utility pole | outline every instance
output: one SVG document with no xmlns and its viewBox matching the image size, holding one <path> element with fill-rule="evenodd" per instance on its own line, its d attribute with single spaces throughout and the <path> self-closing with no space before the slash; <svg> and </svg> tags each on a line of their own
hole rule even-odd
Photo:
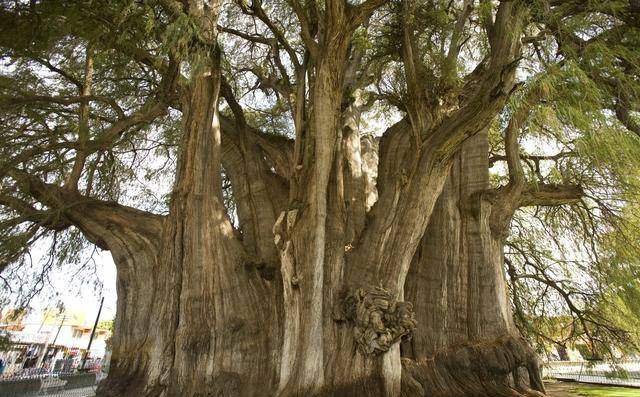
<svg viewBox="0 0 640 397">
<path fill-rule="evenodd" d="M 53 341 L 52 344 L 53 345 L 55 346 L 55 344 L 60 333 L 62 326 L 63 328 L 64 322 L 65 322 L 67 318 L 66 314 L 64 314 L 60 324 L 57 331 L 56 336 L 55 336 Z"/>
<path fill-rule="evenodd" d="M 63 311 L 62 314 L 62 318 L 56 334 L 52 343 L 48 343 L 48 336 L 44 346 L 43 351 L 39 356 L 38 360 L 36 364 L 36 368 L 38 368 L 42 366 L 44 360 L 48 354 L 50 347 L 50 345 L 53 345 L 54 347 L 60 332 L 67 318 L 66 313 L 65 315 Z"/>
<path fill-rule="evenodd" d="M 87 349 L 83 356 L 83 359 L 81 365 L 81 370 L 85 369 L 86 360 L 90 350 L 94 336 L 96 331 L 100 316 L 103 306 L 104 301 L 104 297 L 102 297 L 99 309 L 93 328 L 89 341 Z"/>
</svg>

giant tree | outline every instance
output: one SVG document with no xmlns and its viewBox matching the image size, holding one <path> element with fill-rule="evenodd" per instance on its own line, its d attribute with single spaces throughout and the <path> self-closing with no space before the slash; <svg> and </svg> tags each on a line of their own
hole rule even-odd
<svg viewBox="0 0 640 397">
<path fill-rule="evenodd" d="M 2 263 L 19 262 L 28 246 L 45 234 L 77 233 L 112 255 L 118 271 L 118 305 L 111 372 L 97 393 L 102 396 L 251 396 L 256 395 L 505 396 L 538 395 L 544 392 L 533 351 L 518 334 L 512 318 L 503 271 L 503 247 L 512 216 L 520 206 L 561 205 L 581 200 L 584 191 L 572 181 L 528 181 L 519 155 L 518 138 L 535 106 L 546 101 L 567 101 L 545 88 L 545 75 L 569 85 L 584 76 L 602 92 L 594 106 L 608 120 L 637 131 L 636 58 L 638 7 L 634 2 L 514 1 L 317 1 L 126 0 L 111 2 L 3 2 L 1 46 L 5 63 L 0 84 L 3 128 L 0 170 L 3 218 Z M 489 186 L 489 135 L 503 129 L 508 181 L 503 187 Z M 156 198 L 136 182 L 144 175 L 159 192 L 168 177 L 173 182 L 166 197 Z M 363 124 L 376 113 L 384 115 L 368 126 L 377 136 L 364 136 Z M 614 56 L 605 66 L 595 61 Z"/>
</svg>

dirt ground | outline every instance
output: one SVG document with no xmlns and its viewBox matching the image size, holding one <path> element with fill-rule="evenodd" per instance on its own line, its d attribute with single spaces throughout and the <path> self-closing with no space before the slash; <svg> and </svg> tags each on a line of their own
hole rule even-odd
<svg viewBox="0 0 640 397">
<path fill-rule="evenodd" d="M 578 395 L 570 392 L 575 386 L 574 384 L 562 382 L 555 382 L 551 383 L 545 383 L 546 392 L 549 397 L 577 397 Z"/>
</svg>

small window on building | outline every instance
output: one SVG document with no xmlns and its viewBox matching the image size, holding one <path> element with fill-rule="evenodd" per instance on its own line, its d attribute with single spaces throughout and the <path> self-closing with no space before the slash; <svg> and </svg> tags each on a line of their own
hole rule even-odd
<svg viewBox="0 0 640 397">
<path fill-rule="evenodd" d="M 73 331 L 73 338 L 81 338 L 83 334 L 84 333 L 80 330 L 77 329 Z"/>
</svg>

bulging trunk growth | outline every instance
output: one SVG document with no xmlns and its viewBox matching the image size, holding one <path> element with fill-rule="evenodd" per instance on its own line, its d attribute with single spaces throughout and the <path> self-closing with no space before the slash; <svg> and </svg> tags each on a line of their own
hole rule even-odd
<svg viewBox="0 0 640 397">
<path fill-rule="evenodd" d="M 99 396 L 198 396 L 215 395 L 234 396 L 283 395 L 306 396 L 536 396 L 543 391 L 534 354 L 513 328 L 502 268 L 502 236 L 490 227 L 491 203 L 483 197 L 488 188 L 486 133 L 469 140 L 454 159 L 440 198 L 409 267 L 405 284 L 394 290 L 396 274 L 362 261 L 360 251 L 376 246 L 351 244 L 333 217 L 343 217 L 348 212 L 329 205 L 325 250 L 332 266 L 325 276 L 321 307 L 315 307 L 321 320 L 322 346 L 308 346 L 320 362 L 316 388 L 286 388 L 281 381 L 302 370 L 296 360 L 281 353 L 289 349 L 295 351 L 312 342 L 298 312 L 288 310 L 279 288 L 303 310 L 313 308 L 313 299 L 301 297 L 300 290 L 309 286 L 297 267 L 302 258 L 310 260 L 308 245 L 293 239 L 291 229 L 302 227 L 304 207 L 283 210 L 274 225 L 275 246 L 284 254 L 275 277 L 254 259 L 270 255 L 247 248 L 258 246 L 254 240 L 239 241 L 222 206 L 221 197 L 196 180 L 212 170 L 197 161 L 203 155 L 182 154 L 181 163 L 192 162 L 180 174 L 169 217 L 139 220 L 136 231 L 114 229 L 106 242 L 117 262 L 119 302 L 111 374 L 99 391 Z M 204 111 L 208 106 L 189 108 L 184 121 L 190 126 L 186 145 L 210 156 L 223 156 L 216 146 L 216 115 Z M 398 189 L 387 169 L 380 169 L 380 206 L 389 195 L 388 189 Z M 380 159 L 391 158 L 389 137 L 380 144 Z M 206 84 L 198 95 L 210 96 L 216 84 L 207 79 L 197 84 Z M 411 144 L 393 145 L 410 151 Z M 404 121 L 393 127 L 402 132 Z M 345 163 L 338 153 L 336 164 Z M 287 341 L 285 325 L 291 326 Z"/>
</svg>

